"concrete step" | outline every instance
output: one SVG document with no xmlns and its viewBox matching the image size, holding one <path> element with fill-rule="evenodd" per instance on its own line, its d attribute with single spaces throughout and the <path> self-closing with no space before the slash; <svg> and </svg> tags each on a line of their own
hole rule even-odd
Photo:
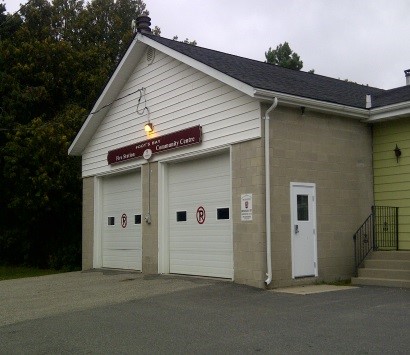
<svg viewBox="0 0 410 355">
<path fill-rule="evenodd" d="M 400 279 L 395 280 L 379 278 L 378 278 L 353 277 L 355 278 L 352 278 L 352 285 L 367 285 L 376 286 L 393 287 L 406 288 L 410 288 L 410 280 L 398 280 Z"/>
<path fill-rule="evenodd" d="M 406 260 L 410 261 L 410 251 L 374 251 L 369 255 L 368 259 L 386 260 Z"/>
<path fill-rule="evenodd" d="M 410 270 L 410 260 L 400 260 L 378 259 L 369 259 L 364 261 L 364 268 L 379 269 L 387 269 L 406 270 Z"/>
<path fill-rule="evenodd" d="M 382 279 L 403 280 L 409 280 L 410 282 L 410 270 L 385 269 L 360 268 L 358 271 L 358 275 L 359 277 L 370 278 Z"/>
</svg>

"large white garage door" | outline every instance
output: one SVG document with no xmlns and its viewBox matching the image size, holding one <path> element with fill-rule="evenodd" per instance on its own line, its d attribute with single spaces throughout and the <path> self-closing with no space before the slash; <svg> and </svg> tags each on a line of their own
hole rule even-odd
<svg viewBox="0 0 410 355">
<path fill-rule="evenodd" d="M 224 154 L 169 165 L 168 175 L 169 183 L 169 226 L 170 272 L 175 273 L 229 278 L 233 278 L 233 250 L 231 212 L 230 208 L 231 202 L 231 191 L 230 160 L 228 154 Z"/>
<path fill-rule="evenodd" d="M 141 210 L 141 179 L 139 171 L 112 177 L 103 178 L 102 185 L 102 207 L 103 213 L 102 224 L 102 261 L 103 267 L 114 268 L 141 270 L 142 266 Z"/>
</svg>

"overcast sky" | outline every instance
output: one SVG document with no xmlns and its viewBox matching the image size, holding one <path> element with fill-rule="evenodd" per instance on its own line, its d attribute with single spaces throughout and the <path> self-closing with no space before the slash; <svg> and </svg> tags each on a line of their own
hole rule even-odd
<svg viewBox="0 0 410 355">
<path fill-rule="evenodd" d="M 354 81 L 360 83 L 386 89 L 405 85 L 404 69 L 410 69 L 410 0 L 245 0 L 144 0 L 151 15 L 152 28 L 156 25 L 160 27 L 162 36 L 168 38 L 178 35 L 180 40 L 187 38 L 197 41 L 198 45 L 204 47 L 262 61 L 266 60 L 264 54 L 270 47 L 275 48 L 279 44 L 287 41 L 295 52 L 299 54 L 304 64 L 303 70 L 315 69 L 316 74 Z M 5 0 L 7 12 L 15 12 L 19 7 L 20 0 Z"/>
</svg>

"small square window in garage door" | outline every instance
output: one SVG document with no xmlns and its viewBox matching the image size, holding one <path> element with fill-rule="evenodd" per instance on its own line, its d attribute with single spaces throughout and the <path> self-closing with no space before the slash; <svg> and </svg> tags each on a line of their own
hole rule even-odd
<svg viewBox="0 0 410 355">
<path fill-rule="evenodd" d="M 225 220 L 229 219 L 229 208 L 218 208 L 217 211 L 217 219 L 220 220 Z"/>
</svg>

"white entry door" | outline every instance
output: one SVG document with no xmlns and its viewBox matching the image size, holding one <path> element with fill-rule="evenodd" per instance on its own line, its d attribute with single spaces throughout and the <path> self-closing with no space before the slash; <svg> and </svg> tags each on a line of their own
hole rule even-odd
<svg viewBox="0 0 410 355">
<path fill-rule="evenodd" d="M 317 276 L 317 250 L 316 227 L 316 199 L 315 184 L 307 183 L 291 183 L 290 187 L 291 191 L 290 195 L 291 199 L 291 234 L 292 256 L 292 278 L 313 276 Z"/>
</svg>

